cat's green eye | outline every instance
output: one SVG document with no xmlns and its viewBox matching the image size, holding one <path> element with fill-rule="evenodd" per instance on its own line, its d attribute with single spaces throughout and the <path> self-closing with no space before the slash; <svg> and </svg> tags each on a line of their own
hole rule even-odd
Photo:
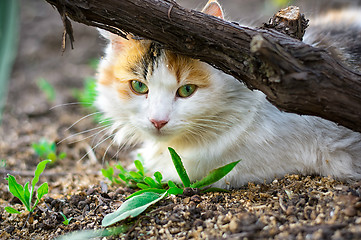
<svg viewBox="0 0 361 240">
<path fill-rule="evenodd" d="M 131 82 L 130 80 L 130 84 L 131 88 L 135 93 L 140 94 L 144 94 L 148 93 L 148 86 L 145 84 L 141 82 L 136 80 L 132 80 Z"/>
<path fill-rule="evenodd" d="M 180 87 L 177 91 L 177 95 L 180 97 L 185 98 L 190 96 L 194 93 L 197 88 L 197 86 L 193 84 L 186 84 L 188 85 L 184 85 Z"/>
</svg>

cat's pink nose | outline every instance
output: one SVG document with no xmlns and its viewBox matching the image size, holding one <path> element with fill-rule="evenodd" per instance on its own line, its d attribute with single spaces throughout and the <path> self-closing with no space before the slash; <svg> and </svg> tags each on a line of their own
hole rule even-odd
<svg viewBox="0 0 361 240">
<path fill-rule="evenodd" d="M 150 120 L 155 127 L 156 128 L 159 130 L 167 124 L 169 122 L 166 120 L 158 120 L 150 119 Z"/>
</svg>

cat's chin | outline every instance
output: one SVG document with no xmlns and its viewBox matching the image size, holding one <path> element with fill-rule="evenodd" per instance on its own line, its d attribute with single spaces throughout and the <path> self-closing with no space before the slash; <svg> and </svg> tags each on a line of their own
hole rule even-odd
<svg viewBox="0 0 361 240">
<path fill-rule="evenodd" d="M 151 138 L 158 142 L 165 142 L 170 141 L 175 137 L 174 132 L 166 129 L 156 130 L 158 129 L 153 129 L 149 131 L 148 130 L 146 134 Z"/>
</svg>

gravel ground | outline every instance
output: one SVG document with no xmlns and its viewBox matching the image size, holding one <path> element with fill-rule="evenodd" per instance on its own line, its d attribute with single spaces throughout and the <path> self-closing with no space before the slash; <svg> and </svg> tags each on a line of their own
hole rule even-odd
<svg viewBox="0 0 361 240">
<path fill-rule="evenodd" d="M 84 78 L 95 75 L 95 71 L 90 67 L 89 60 L 101 57 L 104 44 L 95 29 L 74 23 L 75 41 L 75 49 L 61 53 L 61 43 L 62 25 L 58 13 L 42 0 L 21 0 L 21 33 L 18 55 L 13 72 L 3 122 L 0 128 L 0 159 L 5 159 L 6 166 L 0 166 L 0 239 L 52 239 L 63 234 L 77 230 L 100 228 L 103 216 L 117 209 L 134 190 L 118 186 L 109 186 L 100 171 L 106 161 L 112 164 L 122 160 L 126 166 L 130 162 L 127 153 L 119 153 L 115 146 L 108 148 L 112 140 L 107 140 L 95 147 L 100 142 L 106 137 L 90 117 L 81 119 L 89 113 L 78 105 L 72 95 L 73 89 L 82 87 Z M 120 237 L 126 239 L 223 239 L 361 239 L 361 182 L 344 183 L 325 177 L 290 175 L 266 184 L 250 184 L 229 193 L 212 193 L 188 196 L 167 197 L 140 217 L 125 222 L 132 227 Z M 45 169 L 39 182 L 49 182 L 49 192 L 29 219 L 27 214 L 11 215 L 3 210 L 6 205 L 22 210 L 19 200 L 10 195 L 4 178 L 7 173 L 14 175 L 22 184 L 30 180 L 39 159 L 31 148 L 31 144 L 43 138 L 58 142 L 57 149 L 67 153 L 66 158 Z M 266 20 L 275 12 L 262 0 L 223 0 L 223 4 L 227 15 L 234 20 L 258 23 Z M 349 3 L 355 4 L 359 1 L 296 1 L 295 5 L 300 5 L 309 16 L 321 10 L 327 5 L 334 5 Z M 54 85 L 57 93 L 55 102 L 49 102 L 36 85 L 38 78 L 44 78 Z M 199 9 L 206 1 L 183 0 L 179 2 L 186 7 Z M 64 225 L 60 211 L 68 217 L 73 217 L 69 225 Z"/>
</svg>

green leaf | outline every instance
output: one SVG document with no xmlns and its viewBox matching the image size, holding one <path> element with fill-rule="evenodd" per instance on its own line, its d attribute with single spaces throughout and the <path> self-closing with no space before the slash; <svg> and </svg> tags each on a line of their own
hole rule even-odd
<svg viewBox="0 0 361 240">
<path fill-rule="evenodd" d="M 129 199 L 142 194 L 148 192 L 156 193 L 161 194 L 162 194 L 168 190 L 163 189 L 153 188 L 149 188 L 147 189 L 143 189 L 136 192 L 127 197 L 126 199 Z"/>
<path fill-rule="evenodd" d="M 9 174 L 7 178 L 4 178 L 8 181 L 8 185 L 9 191 L 12 195 L 16 197 L 25 205 L 27 209 L 30 209 L 30 207 L 24 196 L 24 187 L 17 183 L 17 182 L 14 176 L 13 176 Z"/>
<path fill-rule="evenodd" d="M 26 182 L 24 186 L 24 198 L 28 205 L 26 205 L 27 210 L 31 211 L 30 210 L 31 202 L 32 197 L 30 192 L 29 189 L 29 182 Z"/>
<path fill-rule="evenodd" d="M 147 192 L 140 195 L 134 197 L 130 199 L 125 202 L 113 213 L 106 215 L 102 221 L 102 226 L 104 227 L 109 226 L 120 221 L 125 219 L 129 217 L 133 217 L 137 216 L 143 212 L 150 206 L 154 204 L 162 199 L 166 196 L 167 192 L 166 192 L 161 195 L 157 193 L 149 192 Z"/>
<path fill-rule="evenodd" d="M 122 233 L 126 233 L 129 229 L 131 227 L 124 225 L 122 225 L 118 227 L 104 229 L 90 230 L 83 230 L 72 232 L 68 234 L 56 238 L 56 240 L 70 240 L 68 239 L 75 240 L 87 240 L 95 238 L 99 238 L 112 236 L 116 236 Z"/>
<path fill-rule="evenodd" d="M 180 156 L 176 153 L 174 149 L 169 147 L 168 149 L 171 155 L 171 157 L 177 172 L 185 188 L 186 187 L 190 187 L 190 180 L 181 160 Z"/>
<path fill-rule="evenodd" d="M 40 202 L 40 200 L 44 195 L 48 193 L 48 184 L 49 183 L 45 182 L 37 189 L 37 198 Z"/>
<path fill-rule="evenodd" d="M 178 195 L 183 194 L 184 191 L 185 190 L 177 187 L 172 187 L 167 190 L 168 194 Z"/>
<path fill-rule="evenodd" d="M 19 214 L 21 213 L 17 210 L 11 207 L 8 207 L 8 206 L 4 208 L 6 212 L 7 211 L 8 213 L 15 214 Z"/>
<path fill-rule="evenodd" d="M 65 215 L 65 213 L 64 215 L 61 211 L 60 213 L 62 216 L 64 220 L 63 223 L 64 225 L 68 225 L 73 218 L 74 217 L 70 217 L 69 220 Z"/>
<path fill-rule="evenodd" d="M 150 186 L 152 188 L 160 188 L 160 187 L 155 181 L 155 180 L 150 177 L 145 177 L 144 180 L 144 182 Z"/>
<path fill-rule="evenodd" d="M 119 173 L 118 175 L 120 179 L 124 181 L 126 183 L 128 183 L 129 179 L 122 173 Z"/>
<path fill-rule="evenodd" d="M 139 174 L 143 176 L 144 176 L 144 168 L 142 164 L 139 160 L 135 160 L 134 163 L 137 169 L 139 170 Z"/>
<path fill-rule="evenodd" d="M 97 58 L 93 58 L 89 60 L 88 65 L 94 70 L 96 70 L 99 64 L 99 59 Z"/>
<path fill-rule="evenodd" d="M 102 175 L 112 181 L 113 176 L 114 172 L 113 168 L 111 167 L 106 168 L 108 169 L 101 169 Z"/>
<path fill-rule="evenodd" d="M 169 188 L 176 187 L 178 186 L 173 182 L 174 181 L 169 180 L 168 183 Z"/>
<path fill-rule="evenodd" d="M 115 167 L 119 170 L 120 170 L 121 173 L 125 173 L 127 171 L 119 164 L 118 163 Z"/>
<path fill-rule="evenodd" d="M 108 233 L 106 229 L 99 229 L 95 230 L 83 230 L 72 232 L 68 234 L 66 234 L 55 239 L 58 240 L 87 240 L 96 238 L 100 238 L 108 236 L 110 236 L 105 233 Z"/>
<path fill-rule="evenodd" d="M 52 161 L 52 163 L 56 163 L 55 162 L 57 158 L 56 153 L 52 152 L 49 153 L 49 155 L 48 153 L 46 158 Z"/>
<path fill-rule="evenodd" d="M 199 181 L 196 182 L 191 185 L 192 188 L 201 188 L 212 184 L 218 181 L 229 173 L 240 161 L 240 160 L 231 163 L 219 168 L 213 170 L 205 177 Z"/>
<path fill-rule="evenodd" d="M 151 186 L 141 183 L 137 183 L 137 186 L 142 189 L 149 189 L 150 187 Z"/>
<path fill-rule="evenodd" d="M 144 163 L 144 159 L 141 154 L 137 154 L 137 158 L 143 165 Z"/>
<path fill-rule="evenodd" d="M 56 97 L 56 93 L 54 88 L 48 81 L 43 78 L 40 78 L 37 82 L 37 84 L 39 88 L 45 95 L 48 100 L 48 101 L 52 102 L 54 101 Z"/>
<path fill-rule="evenodd" d="M 35 186 L 39 180 L 39 178 L 41 174 L 44 170 L 46 166 L 47 163 L 51 162 L 51 160 L 44 160 L 42 161 L 38 164 L 36 169 L 35 172 L 34 177 L 32 181 L 32 189 L 36 188 L 35 187 Z"/>
<path fill-rule="evenodd" d="M 66 158 L 67 154 L 65 152 L 61 152 L 58 157 L 59 159 L 63 159 Z"/>
<path fill-rule="evenodd" d="M 130 175 L 133 179 L 135 181 L 143 180 L 143 176 L 136 172 L 132 171 L 129 172 Z"/>
<path fill-rule="evenodd" d="M 37 193 L 37 198 L 35 202 L 33 207 L 31 208 L 30 212 L 34 212 L 33 211 L 38 204 L 41 199 L 44 195 L 48 193 L 48 183 L 46 182 L 44 183 L 38 188 Z"/>
<path fill-rule="evenodd" d="M 161 173 L 157 171 L 157 172 L 154 173 L 154 176 L 156 180 L 159 184 L 163 184 L 161 182 L 163 178 L 163 177 Z"/>
</svg>

